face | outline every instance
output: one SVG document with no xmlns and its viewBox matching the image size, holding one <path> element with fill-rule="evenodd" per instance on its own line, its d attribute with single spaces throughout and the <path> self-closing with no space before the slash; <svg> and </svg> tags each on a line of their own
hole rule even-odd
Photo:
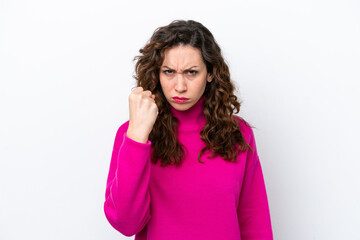
<svg viewBox="0 0 360 240">
<path fill-rule="evenodd" d="M 192 107 L 201 97 L 205 91 L 206 83 L 212 81 L 212 76 L 207 71 L 205 63 L 202 58 L 200 50 L 188 45 L 181 45 L 170 48 L 165 51 L 165 57 L 162 65 L 160 69 L 160 83 L 164 94 L 169 104 L 177 110 L 184 111 Z"/>
</svg>

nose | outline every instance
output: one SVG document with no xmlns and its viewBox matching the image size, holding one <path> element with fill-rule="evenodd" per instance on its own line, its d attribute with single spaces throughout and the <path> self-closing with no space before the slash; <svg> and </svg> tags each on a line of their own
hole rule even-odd
<svg viewBox="0 0 360 240">
<path fill-rule="evenodd" d="M 175 91 L 182 93 L 180 92 L 185 92 L 187 89 L 186 80 L 183 74 L 182 73 L 178 73 L 176 79 L 175 87 Z"/>
</svg>

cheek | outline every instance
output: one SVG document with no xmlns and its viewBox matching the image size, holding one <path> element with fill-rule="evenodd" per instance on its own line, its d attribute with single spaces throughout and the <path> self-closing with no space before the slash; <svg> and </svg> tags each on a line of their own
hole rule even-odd
<svg viewBox="0 0 360 240">
<path fill-rule="evenodd" d="M 206 86 L 206 81 L 197 81 L 199 82 L 194 82 L 193 86 L 192 84 L 192 89 L 194 89 L 195 91 L 195 88 L 197 92 L 204 90 Z"/>
<path fill-rule="evenodd" d="M 161 77 L 160 80 L 160 84 L 162 89 L 164 93 L 164 94 L 168 94 L 167 93 L 171 87 L 170 87 L 168 82 L 163 80 L 162 79 Z"/>
<path fill-rule="evenodd" d="M 164 89 L 165 85 L 164 81 L 160 75 L 159 81 L 160 79 L 160 85 L 162 89 Z"/>
</svg>

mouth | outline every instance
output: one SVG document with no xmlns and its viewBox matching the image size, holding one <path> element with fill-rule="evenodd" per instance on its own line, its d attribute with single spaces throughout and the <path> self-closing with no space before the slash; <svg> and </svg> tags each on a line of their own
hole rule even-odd
<svg viewBox="0 0 360 240">
<path fill-rule="evenodd" d="M 188 98 L 180 97 L 174 97 L 172 98 L 175 102 L 180 103 L 184 103 L 188 101 L 189 99 Z"/>
</svg>

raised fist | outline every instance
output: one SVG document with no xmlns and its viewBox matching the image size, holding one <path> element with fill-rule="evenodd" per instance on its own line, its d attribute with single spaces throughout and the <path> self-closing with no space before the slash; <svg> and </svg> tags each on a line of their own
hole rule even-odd
<svg viewBox="0 0 360 240">
<path fill-rule="evenodd" d="M 142 87 L 138 87 L 133 90 L 129 96 L 129 126 L 127 132 L 127 136 L 133 140 L 138 142 L 145 143 L 148 141 L 148 137 L 152 129 L 157 117 L 158 113 L 158 108 L 155 102 L 155 96 L 148 90 L 144 91 Z"/>
</svg>

